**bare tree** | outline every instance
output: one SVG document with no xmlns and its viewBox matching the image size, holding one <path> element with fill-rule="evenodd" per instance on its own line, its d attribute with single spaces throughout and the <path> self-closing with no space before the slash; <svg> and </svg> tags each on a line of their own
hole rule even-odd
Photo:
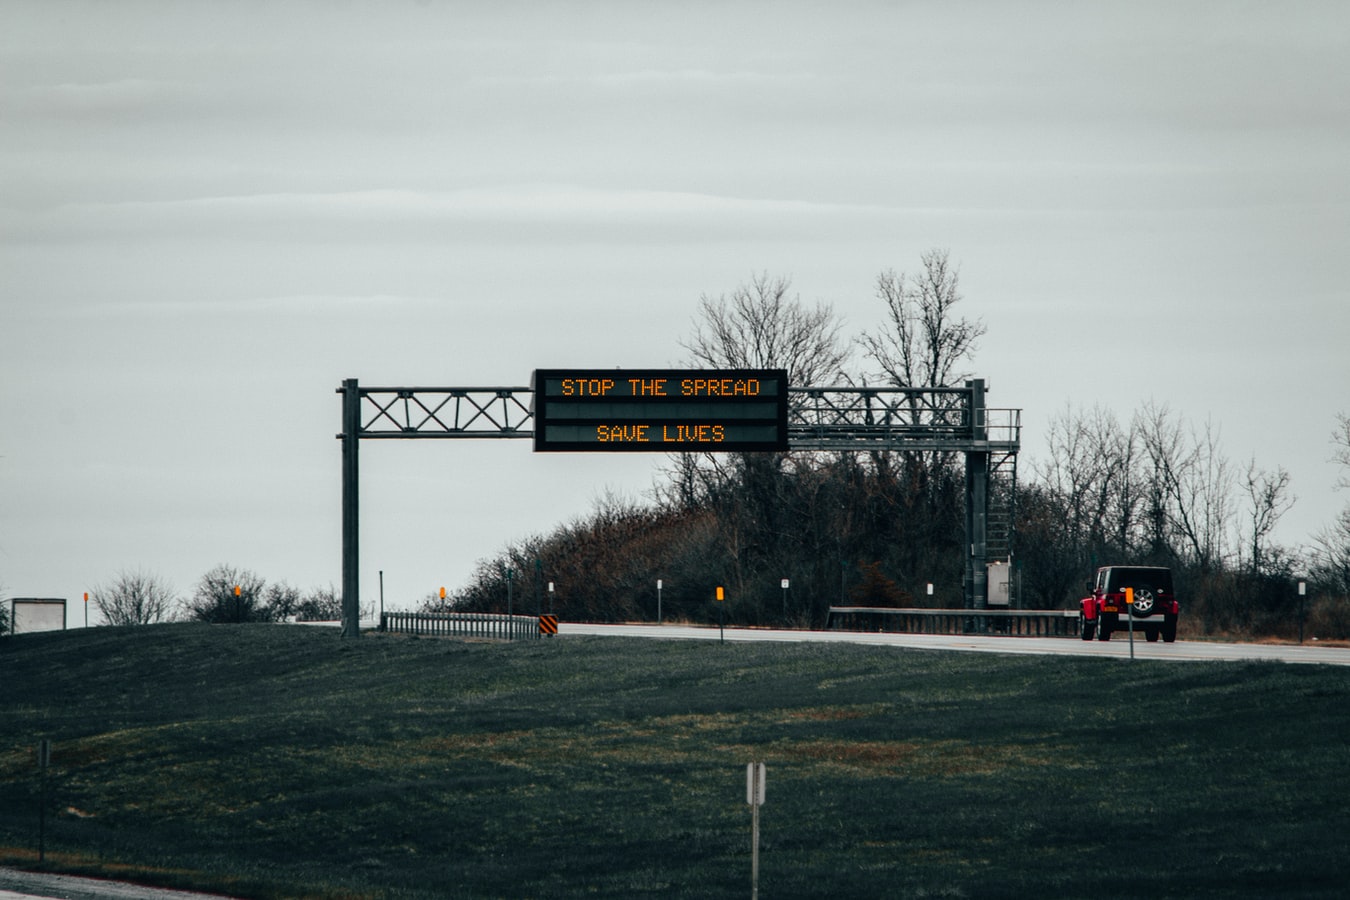
<svg viewBox="0 0 1350 900">
<path fill-rule="evenodd" d="M 1219 446 L 1219 430 L 1207 419 L 1202 432 L 1194 433 L 1195 464 L 1190 481 L 1184 485 L 1183 500 L 1178 507 L 1184 534 L 1192 546 L 1202 572 L 1223 564 L 1227 556 L 1235 512 L 1233 501 L 1235 474 Z"/>
<path fill-rule="evenodd" d="M 922 271 L 914 277 L 888 269 L 877 276 L 876 294 L 886 308 L 887 326 L 883 331 L 865 333 L 860 340 L 866 356 L 877 363 L 887 383 L 899 387 L 925 387 L 948 386 L 971 376 L 957 368 L 973 356 L 978 339 L 987 331 L 982 321 L 956 317 L 954 310 L 962 298 L 959 289 L 959 267 L 951 263 L 948 250 L 932 249 L 921 255 Z"/>
<path fill-rule="evenodd" d="M 283 581 L 279 581 L 268 585 L 263 593 L 262 604 L 266 610 L 268 619 L 276 621 L 286 621 L 289 617 L 299 617 L 302 598 L 299 590 Z"/>
<path fill-rule="evenodd" d="M 1155 552 L 1163 546 L 1181 551 L 1203 574 L 1212 571 L 1224 561 L 1233 517 L 1232 496 L 1234 477 L 1228 462 L 1219 450 L 1217 432 L 1209 421 L 1202 432 L 1184 428 L 1182 422 L 1165 405 L 1160 407 L 1150 402 L 1136 417 L 1135 424 L 1145 450 L 1150 471 L 1148 488 L 1149 520 Z"/>
<path fill-rule="evenodd" d="M 103 618 L 111 626 L 132 626 L 152 624 L 170 620 L 179 603 L 173 590 L 156 576 L 140 571 L 129 572 L 123 571 L 109 584 L 95 587 L 90 593 L 90 598 Z"/>
<path fill-rule="evenodd" d="M 1318 532 L 1311 553 L 1314 576 L 1327 585 L 1329 589 L 1344 595 L 1350 595 L 1350 505 L 1346 505 L 1333 523 Z M 1350 489 L 1350 415 L 1337 413 L 1337 429 L 1332 433 L 1333 453 L 1331 460 L 1342 468 L 1335 487 Z"/>
<path fill-rule="evenodd" d="M 841 337 L 841 322 L 831 306 L 823 301 L 808 307 L 791 289 L 791 280 L 762 273 L 724 296 L 702 296 L 692 336 L 682 343 L 692 365 L 719 368 L 779 368 L 786 369 L 790 386 L 834 385 L 842 381 L 850 347 Z M 783 568 L 778 560 L 786 531 L 790 473 L 787 454 L 735 453 L 673 456 L 664 495 L 682 504 L 684 509 L 708 513 L 721 556 L 716 568 L 736 594 L 744 596 L 744 586 L 756 579 L 761 570 Z"/>
<path fill-rule="evenodd" d="M 1337 427 L 1331 436 L 1334 449 L 1331 461 L 1337 464 L 1343 469 L 1336 484 L 1336 488 L 1345 488 L 1350 489 L 1350 415 L 1343 413 L 1337 413 Z"/>
<path fill-rule="evenodd" d="M 1350 596 L 1350 504 L 1340 512 L 1334 522 L 1317 533 L 1311 552 L 1311 574 L 1329 590 L 1345 597 Z"/>
<path fill-rule="evenodd" d="M 849 351 L 840 337 L 841 323 L 830 304 L 819 303 L 808 309 L 797 296 L 790 296 L 791 280 L 762 273 L 726 295 L 702 296 L 692 336 L 681 344 L 690 354 L 689 365 L 717 368 L 785 368 L 790 385 L 832 384 L 841 379 Z M 780 454 L 767 461 L 760 455 L 733 454 L 725 459 L 712 454 L 675 454 L 669 473 L 668 496 L 686 503 L 701 502 L 750 473 L 764 469 L 776 471 L 781 467 Z"/>
<path fill-rule="evenodd" d="M 313 589 L 301 600 L 298 608 L 297 615 L 299 621 L 336 621 L 342 618 L 342 599 L 337 587 L 330 585 Z"/>
<path fill-rule="evenodd" d="M 1026 571 L 1028 596 L 1038 596 L 1040 602 L 1053 606 L 1080 595 L 1084 578 L 1093 567 L 1111 562 L 1138 561 L 1149 554 L 1144 535 L 1144 481 L 1136 429 L 1123 429 L 1115 415 L 1099 405 L 1085 411 L 1067 405 L 1047 422 L 1048 458 L 1033 465 L 1034 479 L 1019 488 L 1019 528 L 1022 563 Z"/>
<path fill-rule="evenodd" d="M 265 584 L 263 579 L 254 573 L 222 564 L 205 573 L 199 581 L 187 606 L 188 612 L 193 619 L 215 623 L 266 621 L 271 620 L 263 595 Z"/>
<path fill-rule="evenodd" d="M 942 387 L 965 381 L 969 376 L 961 367 L 972 357 L 978 340 L 987 330 L 981 321 L 957 316 L 956 307 L 961 301 L 958 269 L 946 249 L 933 249 L 921 254 L 922 271 L 913 276 L 887 269 L 876 278 L 876 295 L 885 306 L 886 324 L 882 330 L 864 333 L 859 340 L 865 356 L 879 367 L 879 376 L 887 386 L 906 388 Z M 882 480 L 890 484 L 900 506 L 916 513 L 907 517 L 934 525 L 927 534 L 915 536 L 920 543 L 930 544 L 939 538 L 950 498 L 949 486 L 959 480 L 954 452 L 903 452 L 898 454 L 878 451 L 871 454 L 872 461 Z M 926 413 L 918 395 L 909 398 L 910 411 L 916 425 Z"/>
<path fill-rule="evenodd" d="M 1133 548 L 1140 504 L 1134 434 L 1123 430 L 1114 415 L 1099 405 L 1087 412 L 1068 409 L 1052 418 L 1047 426 L 1050 458 L 1036 468 L 1041 482 L 1063 506 L 1064 537 L 1076 551 L 1080 565 L 1085 566 L 1091 558 L 1103 554 L 1115 556 L 1129 553 Z"/>
<path fill-rule="evenodd" d="M 1290 474 L 1280 466 L 1273 472 L 1257 469 L 1254 457 L 1249 463 L 1245 473 L 1244 484 L 1249 502 L 1250 529 L 1248 535 L 1250 542 L 1250 562 L 1252 574 L 1259 575 L 1263 572 L 1264 555 L 1270 535 L 1282 516 L 1292 508 L 1298 498 L 1289 492 Z"/>
<path fill-rule="evenodd" d="M 789 296 L 792 281 L 785 277 L 772 278 L 766 273 L 752 277 L 750 284 L 739 286 L 730 294 L 712 298 L 703 294 L 699 304 L 700 320 L 696 320 L 691 338 L 680 343 L 691 355 L 692 364 L 720 368 L 786 368 L 790 384 L 798 386 L 831 383 L 839 378 L 848 355 L 847 347 L 840 341 L 840 321 L 829 304 L 818 302 L 814 308 L 804 306 L 798 296 Z"/>
</svg>

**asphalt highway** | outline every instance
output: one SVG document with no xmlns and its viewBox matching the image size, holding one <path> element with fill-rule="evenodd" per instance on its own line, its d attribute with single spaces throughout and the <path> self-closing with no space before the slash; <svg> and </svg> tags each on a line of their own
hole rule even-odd
<svg viewBox="0 0 1350 900">
<path fill-rule="evenodd" d="M 716 626 L 652 625 L 601 625 L 560 623 L 559 636 L 601 635 L 680 640 L 799 642 L 815 641 L 972 652 L 1077 656 L 1130 659 L 1129 633 L 1119 631 L 1109 642 L 1090 641 L 1061 637 L 987 636 L 727 628 L 723 634 Z M 1312 640 L 1300 645 L 1189 641 L 1148 643 L 1140 633 L 1134 641 L 1134 658 L 1185 661 L 1266 661 L 1339 665 L 1350 665 L 1350 648 L 1324 645 Z"/>
<path fill-rule="evenodd" d="M 134 884 L 81 877 L 30 872 L 0 867 L 0 900 L 39 900 L 57 898 L 61 900 L 229 900 L 219 895 L 211 895 L 153 888 Z"/>
</svg>

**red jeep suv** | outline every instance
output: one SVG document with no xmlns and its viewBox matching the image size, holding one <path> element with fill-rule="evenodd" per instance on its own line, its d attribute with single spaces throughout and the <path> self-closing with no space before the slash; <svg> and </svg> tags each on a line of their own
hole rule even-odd
<svg viewBox="0 0 1350 900">
<path fill-rule="evenodd" d="M 1143 632 L 1149 642 L 1156 642 L 1160 636 L 1166 642 L 1175 642 L 1179 606 L 1174 592 L 1171 571 L 1165 567 L 1125 566 L 1107 566 L 1098 569 L 1094 581 L 1086 585 L 1090 595 L 1080 600 L 1080 631 L 1083 640 L 1109 640 L 1113 631 L 1128 629 L 1132 618 L 1134 630 Z M 1127 607 L 1125 590 L 1132 589 L 1133 606 Z"/>
</svg>

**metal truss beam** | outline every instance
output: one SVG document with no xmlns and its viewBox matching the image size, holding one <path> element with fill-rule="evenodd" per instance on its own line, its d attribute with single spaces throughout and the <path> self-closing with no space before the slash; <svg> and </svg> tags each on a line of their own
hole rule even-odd
<svg viewBox="0 0 1350 900">
<path fill-rule="evenodd" d="M 1020 409 L 971 409 L 972 388 L 944 388 L 790 387 L 788 434 L 791 450 L 1017 451 L 1020 439 Z M 516 387 L 359 387 L 360 407 L 358 432 L 361 439 L 527 439 L 533 437 L 532 389 Z"/>
<path fill-rule="evenodd" d="M 359 437 L 366 438 L 528 438 L 533 436 L 531 407 L 533 392 L 529 387 L 359 387 L 360 411 Z"/>
</svg>

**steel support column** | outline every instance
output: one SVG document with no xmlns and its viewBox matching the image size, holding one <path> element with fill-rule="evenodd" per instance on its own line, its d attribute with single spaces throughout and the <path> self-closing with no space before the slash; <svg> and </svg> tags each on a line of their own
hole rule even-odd
<svg viewBox="0 0 1350 900">
<path fill-rule="evenodd" d="M 357 379 L 345 379 L 339 391 L 343 396 L 342 429 L 341 437 L 343 466 L 342 483 L 342 577 L 343 589 L 342 612 L 342 638 L 357 638 L 360 634 L 359 565 L 359 478 L 358 453 L 361 427 L 360 418 L 361 399 Z"/>
<path fill-rule="evenodd" d="M 988 588 L 987 582 L 988 566 L 987 542 L 988 470 L 988 454 L 981 452 L 967 452 L 965 460 L 966 474 L 966 538 L 967 548 L 964 581 L 966 587 L 966 608 L 981 610 L 987 608 Z"/>
<path fill-rule="evenodd" d="M 985 404 L 985 386 L 982 378 L 966 382 L 970 392 L 969 408 L 972 448 L 965 451 L 966 511 L 966 563 L 963 581 L 966 587 L 965 604 L 967 608 L 980 610 L 987 609 L 988 587 L 988 534 L 987 530 L 989 454 L 987 450 L 975 449 L 988 444 L 988 428 Z"/>
</svg>

